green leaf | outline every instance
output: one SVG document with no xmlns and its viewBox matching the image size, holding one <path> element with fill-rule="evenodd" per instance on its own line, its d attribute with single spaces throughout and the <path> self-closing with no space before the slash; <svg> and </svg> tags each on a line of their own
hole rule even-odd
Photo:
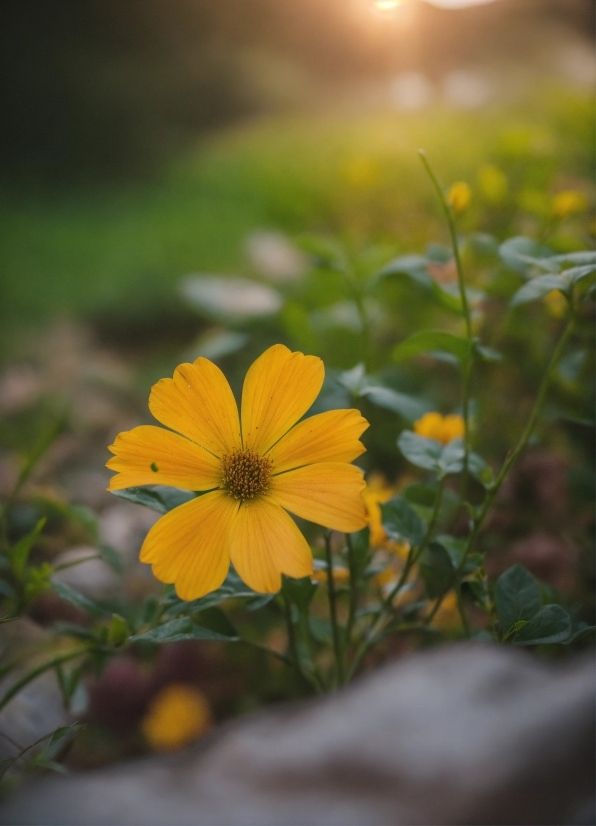
<svg viewBox="0 0 596 826">
<path fill-rule="evenodd" d="M 422 353 L 431 353 L 435 351 L 450 353 L 463 363 L 470 357 L 470 344 L 468 340 L 443 331 L 421 331 L 414 334 L 396 346 L 391 354 L 394 361 L 399 361 L 416 356 Z"/>
<path fill-rule="evenodd" d="M 541 608 L 542 602 L 540 590 L 533 576 L 520 565 L 514 565 L 508 569 L 499 577 L 495 586 L 494 597 L 496 606 L 504 635 L 520 620 L 530 620 Z"/>
<path fill-rule="evenodd" d="M 470 452 L 468 459 L 468 467 L 470 472 L 487 490 L 494 486 L 494 474 L 491 468 L 480 455 L 474 452 Z"/>
<path fill-rule="evenodd" d="M 58 596 L 93 616 L 97 618 L 104 617 L 108 612 L 103 608 L 85 596 L 64 583 L 57 581 L 52 581 L 52 585 Z"/>
<path fill-rule="evenodd" d="M 590 264 L 596 265 L 596 251 L 578 251 L 574 252 L 552 256 L 551 260 L 561 264 L 589 265 Z"/>
<path fill-rule="evenodd" d="M 596 264 L 588 264 L 590 265 L 578 266 L 565 270 L 563 274 L 573 284 L 577 283 L 584 278 L 596 272 Z"/>
<path fill-rule="evenodd" d="M 30 552 L 37 538 L 41 532 L 46 522 L 46 517 L 42 517 L 37 523 L 33 529 L 10 549 L 10 559 L 12 570 L 17 578 L 22 578 L 26 568 Z"/>
<path fill-rule="evenodd" d="M 463 438 L 454 438 L 446 445 L 443 448 L 439 462 L 439 467 L 442 475 L 457 474 L 463 469 L 465 451 Z"/>
<path fill-rule="evenodd" d="M 352 562 L 355 576 L 357 580 L 361 577 L 365 570 L 370 559 L 370 530 L 368 526 L 359 531 L 349 534 L 349 539 L 351 546 Z"/>
<path fill-rule="evenodd" d="M 120 646 L 125 643 L 130 633 L 128 625 L 124 618 L 117 614 L 113 614 L 108 629 L 107 640 L 110 645 L 115 646 Z"/>
<path fill-rule="evenodd" d="M 410 278 L 414 282 L 426 287 L 430 287 L 434 283 L 426 269 L 427 261 L 425 257 L 418 255 L 405 255 L 392 260 L 378 273 L 377 278 L 380 279 L 388 276 L 397 275 L 404 275 Z"/>
<path fill-rule="evenodd" d="M 533 264 L 524 259 L 528 257 L 536 259 L 540 259 L 552 257 L 552 250 L 544 245 L 524 236 L 517 236 L 506 240 L 499 246 L 499 254 L 504 264 L 514 271 L 526 276 L 529 272 Z"/>
<path fill-rule="evenodd" d="M 111 569 L 118 573 L 122 573 L 124 569 L 124 562 L 122 556 L 116 549 L 109 545 L 100 544 L 97 549 L 102 558 Z"/>
<path fill-rule="evenodd" d="M 338 377 L 338 382 L 348 390 L 349 390 L 351 394 L 358 397 L 360 394 L 362 389 L 366 384 L 366 379 L 365 368 L 363 364 L 359 363 L 354 368 L 342 372 Z"/>
<path fill-rule="evenodd" d="M 421 518 L 402 496 L 396 496 L 380 506 L 381 510 L 383 527 L 390 538 L 396 541 L 407 541 L 414 545 L 419 545 L 425 534 L 425 524 Z"/>
<path fill-rule="evenodd" d="M 436 542 L 444 547 L 448 554 L 454 569 L 458 568 L 462 560 L 466 545 L 466 540 L 458 538 L 446 534 L 442 534 L 436 537 Z"/>
<path fill-rule="evenodd" d="M 42 753 L 43 758 L 48 759 L 53 759 L 59 756 L 66 746 L 70 744 L 80 731 L 86 728 L 86 724 L 81 722 L 77 722 L 69 726 L 56 729 L 52 734 L 48 744 Z"/>
<path fill-rule="evenodd" d="M 560 605 L 552 604 L 542 608 L 529 619 L 527 623 L 520 629 L 513 640 L 514 644 L 521 646 L 554 643 L 565 643 L 570 636 L 572 628 L 570 616 Z"/>
<path fill-rule="evenodd" d="M 319 236 L 311 235 L 302 235 L 295 239 L 295 241 L 298 247 L 314 258 L 314 262 L 316 266 L 343 271 L 345 267 L 345 256 L 341 247 L 336 241 Z"/>
<path fill-rule="evenodd" d="M 449 554 L 442 544 L 433 541 L 420 557 L 419 562 L 419 567 L 421 575 L 425 583 L 427 596 L 431 599 L 437 598 L 448 590 L 453 580 L 454 570 Z"/>
<path fill-rule="evenodd" d="M 405 458 L 418 467 L 434 471 L 441 476 L 459 473 L 463 469 L 464 449 L 463 439 L 458 438 L 453 440 L 444 446 L 436 440 L 420 436 L 411 431 L 405 430 L 399 436 L 397 444 Z"/>
<path fill-rule="evenodd" d="M 196 624 L 188 617 L 183 617 L 165 623 L 143 633 L 137 634 L 129 638 L 129 642 L 143 641 L 161 644 L 186 640 L 236 641 L 240 638 L 236 636 L 227 636 Z"/>
<path fill-rule="evenodd" d="M 432 508 L 435 504 L 438 488 L 435 486 L 419 483 L 413 483 L 403 490 L 403 495 L 407 501 L 414 505 L 418 505 L 427 508 Z"/>
<path fill-rule="evenodd" d="M 302 613 L 306 612 L 311 601 L 317 589 L 317 585 L 312 581 L 310 577 L 295 579 L 283 576 L 282 585 L 282 592 L 298 609 Z"/>
<path fill-rule="evenodd" d="M 175 615 L 183 612 L 189 614 L 218 605 L 227 600 L 234 598 L 246 598 L 251 599 L 262 596 L 246 586 L 234 570 L 230 570 L 222 586 L 218 589 L 205 596 L 189 602 L 182 600 L 173 592 L 167 598 L 167 612 Z"/>
<path fill-rule="evenodd" d="M 178 506 L 187 502 L 195 498 L 195 494 L 192 492 L 172 487 L 157 485 L 153 486 L 134 487 L 112 492 L 115 496 L 150 508 L 161 513 L 166 513 Z"/>
<path fill-rule="evenodd" d="M 482 345 L 475 339 L 473 346 L 474 346 L 474 350 L 483 362 L 498 362 L 502 360 L 502 354 L 495 349 Z"/>
<path fill-rule="evenodd" d="M 423 401 L 411 396 L 386 387 L 367 385 L 360 392 L 360 396 L 367 398 L 376 406 L 390 411 L 396 413 L 404 418 L 407 422 L 413 422 L 422 417 L 429 409 L 429 405 Z"/>
<path fill-rule="evenodd" d="M 436 440 L 420 436 L 409 430 L 405 430 L 400 435 L 397 442 L 399 448 L 406 459 L 416 466 L 429 470 L 439 471 L 439 463 L 443 450 L 443 446 Z"/>
<path fill-rule="evenodd" d="M 564 292 L 569 286 L 569 282 L 564 275 L 559 275 L 549 274 L 534 278 L 528 282 L 516 292 L 511 301 L 511 306 L 518 306 L 522 304 L 541 299 L 553 290 L 560 290 Z"/>
</svg>

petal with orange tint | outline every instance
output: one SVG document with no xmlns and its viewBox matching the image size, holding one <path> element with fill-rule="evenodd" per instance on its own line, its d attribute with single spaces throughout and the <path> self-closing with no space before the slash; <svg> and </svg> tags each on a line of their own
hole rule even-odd
<svg viewBox="0 0 596 826">
<path fill-rule="evenodd" d="M 172 379 L 163 378 L 152 387 L 149 402 L 151 412 L 159 422 L 187 437 L 219 457 L 241 447 L 240 430 L 237 405 L 230 387 L 222 371 L 210 361 L 199 357 L 193 364 L 185 363 L 176 368 Z"/>
<path fill-rule="evenodd" d="M 299 423 L 283 436 L 268 453 L 268 458 L 272 461 L 275 473 L 306 465 L 329 461 L 338 462 L 351 462 L 366 450 L 358 438 L 370 426 L 357 409 L 342 409 L 328 411 L 311 417 Z"/>
<path fill-rule="evenodd" d="M 119 434 L 109 449 L 116 455 L 105 464 L 109 469 L 119 472 L 110 481 L 109 490 L 113 491 L 131 487 L 146 485 L 167 485 L 195 491 L 209 490 L 218 487 L 221 483 L 221 464 L 219 460 L 193 442 L 175 433 L 156 426 L 145 425 Z"/>
<path fill-rule="evenodd" d="M 353 465 L 336 462 L 327 462 L 307 466 L 272 477 L 271 486 L 268 497 L 299 517 L 331 529 L 346 532 L 352 532 L 364 528 L 367 523 L 366 507 L 361 493 L 365 486 L 362 470 Z"/>
<path fill-rule="evenodd" d="M 309 576 L 312 572 L 312 555 L 308 544 L 291 517 L 278 505 L 264 498 L 242 503 L 234 521 L 231 537 L 230 552 L 232 561 L 237 572 L 244 582 L 254 590 L 261 593 L 276 593 L 281 588 L 281 573 L 297 578 Z"/>
<path fill-rule="evenodd" d="M 212 491 L 168 512 L 150 530 L 143 544 L 140 555 L 141 562 L 151 564 L 154 576 L 163 583 L 174 583 L 177 595 L 184 600 L 193 600 L 219 588 L 226 577 L 229 567 L 229 542 L 230 532 L 239 503 L 222 491 Z"/>
<path fill-rule="evenodd" d="M 320 358 L 292 351 L 280 343 L 269 348 L 251 366 L 244 381 L 241 410 L 243 442 L 244 446 L 262 454 L 271 448 L 301 417 L 310 408 L 320 391 L 324 378 L 324 366 Z"/>
</svg>

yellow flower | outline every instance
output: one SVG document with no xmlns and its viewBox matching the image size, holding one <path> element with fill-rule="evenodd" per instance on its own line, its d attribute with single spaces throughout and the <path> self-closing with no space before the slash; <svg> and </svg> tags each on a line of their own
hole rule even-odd
<svg viewBox="0 0 596 826">
<path fill-rule="evenodd" d="M 109 491 L 154 484 L 169 485 L 204 494 L 168 512 L 150 530 L 141 549 L 140 560 L 152 565 L 154 576 L 164 583 L 174 583 L 179 598 L 190 601 L 218 588 L 226 577 L 231 561 L 240 577 L 257 592 L 274 593 L 281 588 L 281 573 L 298 579 L 312 574 L 312 557 L 309 545 L 287 512 L 337 531 L 350 532 L 363 528 L 367 520 L 361 492 L 364 487 L 362 470 L 349 464 L 365 450 L 358 438 L 369 425 L 357 410 L 331 410 L 298 422 L 315 401 L 325 377 L 321 359 L 292 351 L 278 343 L 267 350 L 251 365 L 244 382 L 240 415 L 228 381 L 216 365 L 204 358 L 177 367 L 173 379 L 161 379 L 152 389 L 148 406 L 156 419 L 171 430 L 147 425 L 119 434 L 110 449 L 115 455 L 106 466 L 119 473 L 111 480 Z"/>
<path fill-rule="evenodd" d="M 160 691 L 151 702 L 148 711 L 141 724 L 142 731 L 149 745 L 155 750 L 164 751 L 180 748 L 190 743 L 206 732 L 211 727 L 212 721 L 210 707 L 204 695 L 193 687 L 182 684 L 171 684 Z"/>
<path fill-rule="evenodd" d="M 452 630 L 459 625 L 460 621 L 457 603 L 457 597 L 455 591 L 450 591 L 445 597 L 430 624 L 434 627 L 442 631 L 448 631 Z"/>
<path fill-rule="evenodd" d="M 558 218 L 563 219 L 573 214 L 583 213 L 588 207 L 588 202 L 586 197 L 583 193 L 573 190 L 567 190 L 558 193 L 552 199 L 552 208 L 554 213 Z"/>
<path fill-rule="evenodd" d="M 485 164 L 478 171 L 478 181 L 480 189 L 486 201 L 492 204 L 500 204 L 508 193 L 508 181 L 506 175 L 497 167 L 491 164 Z"/>
<path fill-rule="evenodd" d="M 365 489 L 362 494 L 367 509 L 370 534 L 370 546 L 374 549 L 383 549 L 391 551 L 401 558 L 406 558 L 409 550 L 409 544 L 396 542 L 389 539 L 382 525 L 382 517 L 380 505 L 385 503 L 397 493 L 397 488 L 389 485 L 381 474 L 372 473 L 369 478 Z"/>
<path fill-rule="evenodd" d="M 343 566 L 333 566 L 333 580 L 336 585 L 341 585 L 346 583 L 349 581 L 350 575 L 349 569 Z M 327 583 L 327 571 L 323 569 L 318 568 L 313 570 L 310 578 L 320 583 Z"/>
<path fill-rule="evenodd" d="M 463 418 L 457 414 L 448 415 L 444 417 L 437 412 L 430 412 L 425 414 L 422 418 L 415 422 L 414 427 L 414 432 L 418 435 L 436 440 L 443 444 L 447 444 L 457 437 L 463 438 L 465 431 Z"/>
<path fill-rule="evenodd" d="M 455 213 L 459 214 L 465 211 L 469 205 L 472 197 L 472 192 L 470 186 L 465 182 L 460 181 L 453 184 L 450 189 L 447 197 L 447 201 L 453 209 Z"/>
<path fill-rule="evenodd" d="M 568 305 L 567 299 L 565 297 L 559 290 L 551 290 L 544 298 L 544 303 L 548 312 L 551 317 L 558 319 L 562 318 L 566 313 Z"/>
</svg>

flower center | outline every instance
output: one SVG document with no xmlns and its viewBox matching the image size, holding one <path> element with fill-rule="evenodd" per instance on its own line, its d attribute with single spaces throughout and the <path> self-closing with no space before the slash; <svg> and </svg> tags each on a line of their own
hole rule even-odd
<svg viewBox="0 0 596 826">
<path fill-rule="evenodd" d="M 273 465 L 269 459 L 260 456 L 250 449 L 237 450 L 223 457 L 222 462 L 222 472 L 223 486 L 233 498 L 241 500 L 252 499 L 264 493 L 268 488 Z"/>
</svg>

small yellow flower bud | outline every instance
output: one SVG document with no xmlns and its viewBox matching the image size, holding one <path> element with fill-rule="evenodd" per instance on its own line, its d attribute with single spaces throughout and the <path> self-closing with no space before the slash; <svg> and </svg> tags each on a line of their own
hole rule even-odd
<svg viewBox="0 0 596 826">
<path fill-rule="evenodd" d="M 586 197 L 583 193 L 573 190 L 568 190 L 557 193 L 552 199 L 552 209 L 556 217 L 563 219 L 571 215 L 581 213 L 587 210 L 588 206 L 588 202 Z"/>
<path fill-rule="evenodd" d="M 460 181 L 453 184 L 448 193 L 447 200 L 449 204 L 456 214 L 463 213 L 469 206 L 472 196 L 472 192 L 470 186 L 465 182 Z"/>
<path fill-rule="evenodd" d="M 204 695 L 197 689 L 185 684 L 171 684 L 162 689 L 154 698 L 141 724 L 142 731 L 149 745 L 157 751 L 166 751 L 178 749 L 192 742 L 203 734 L 210 728 L 212 723 L 210 707 Z"/>
</svg>

